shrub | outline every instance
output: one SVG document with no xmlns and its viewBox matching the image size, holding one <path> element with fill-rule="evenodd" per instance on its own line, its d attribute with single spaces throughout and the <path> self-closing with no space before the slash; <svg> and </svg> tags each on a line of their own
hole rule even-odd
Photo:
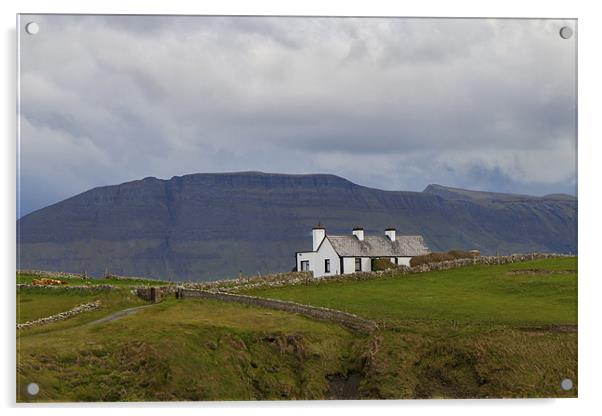
<svg viewBox="0 0 602 416">
<path fill-rule="evenodd" d="M 378 271 L 387 270 L 395 268 L 399 267 L 398 266 L 392 262 L 391 262 L 389 258 L 374 258 L 371 262 L 371 270 L 374 271 Z"/>
<path fill-rule="evenodd" d="M 478 256 L 478 251 L 470 251 L 456 250 L 452 250 L 447 253 L 457 259 L 459 259 L 472 258 Z"/>
</svg>

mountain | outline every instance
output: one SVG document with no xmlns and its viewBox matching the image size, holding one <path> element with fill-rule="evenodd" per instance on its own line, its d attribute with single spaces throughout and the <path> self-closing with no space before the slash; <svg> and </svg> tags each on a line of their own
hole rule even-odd
<svg viewBox="0 0 602 416">
<path fill-rule="evenodd" d="M 106 272 L 123 275 L 151 276 L 179 280 L 209 280 L 223 277 L 292 270 L 295 252 L 311 249 L 311 228 L 318 222 L 325 226 L 327 233 L 348 234 L 353 226 L 363 225 L 367 234 L 381 234 L 386 226 L 396 226 L 398 234 L 422 234 L 432 251 L 455 249 L 479 249 L 483 253 L 501 253 L 543 251 L 573 253 L 577 252 L 577 198 L 566 195 L 552 195 L 540 197 L 473 191 L 430 184 L 423 192 L 386 191 L 357 185 L 341 177 L 326 174 L 292 175 L 243 172 L 216 174 L 194 174 L 163 180 L 151 177 L 118 185 L 99 187 L 26 215 L 17 221 L 19 267 L 84 273 L 97 276 Z"/>
</svg>

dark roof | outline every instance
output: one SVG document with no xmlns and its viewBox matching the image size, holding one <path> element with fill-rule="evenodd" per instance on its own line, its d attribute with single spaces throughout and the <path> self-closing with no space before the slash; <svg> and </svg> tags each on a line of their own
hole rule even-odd
<svg viewBox="0 0 602 416">
<path fill-rule="evenodd" d="M 331 243 L 338 255 L 342 257 L 405 257 L 422 255 L 430 253 L 422 236 L 397 236 L 395 242 L 391 242 L 389 238 L 385 236 L 366 236 L 361 242 L 355 235 L 327 235 L 326 237 Z"/>
</svg>

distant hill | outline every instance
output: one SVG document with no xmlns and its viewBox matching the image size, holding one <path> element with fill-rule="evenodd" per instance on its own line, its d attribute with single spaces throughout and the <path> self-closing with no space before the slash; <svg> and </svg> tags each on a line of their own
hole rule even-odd
<svg viewBox="0 0 602 416">
<path fill-rule="evenodd" d="M 311 227 L 319 221 L 326 227 L 327 233 L 350 233 L 353 226 L 363 225 L 367 234 L 381 234 L 386 226 L 395 226 L 400 234 L 422 234 L 431 250 L 478 249 L 483 253 L 503 253 L 537 251 L 577 252 L 577 198 L 567 195 L 550 195 L 542 197 L 473 191 L 430 184 L 423 192 L 386 191 L 361 186 L 334 175 L 292 175 L 243 172 L 218 174 L 193 174 L 164 180 L 149 178 L 112 186 L 99 187 L 26 215 L 17 221 L 20 267 L 103 275 L 107 271 L 114 274 L 170 278 L 181 280 L 208 280 L 223 277 L 291 270 L 294 265 L 294 251 L 311 249 Z"/>
</svg>

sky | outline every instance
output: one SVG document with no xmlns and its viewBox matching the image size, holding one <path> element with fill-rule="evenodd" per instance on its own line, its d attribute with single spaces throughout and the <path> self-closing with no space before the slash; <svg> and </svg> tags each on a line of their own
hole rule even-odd
<svg viewBox="0 0 602 416">
<path fill-rule="evenodd" d="M 567 40 L 558 36 L 561 26 L 576 28 L 574 20 L 352 18 L 93 16 L 23 15 L 19 27 L 19 217 L 97 186 L 111 185 L 151 176 L 164 179 L 186 174 L 206 172 L 258 171 L 281 173 L 333 173 L 365 186 L 389 190 L 421 191 L 430 183 L 471 189 L 539 195 L 554 193 L 576 194 L 576 35 Z M 30 36 L 23 29 L 32 20 L 39 24 L 39 33 Z"/>
</svg>

